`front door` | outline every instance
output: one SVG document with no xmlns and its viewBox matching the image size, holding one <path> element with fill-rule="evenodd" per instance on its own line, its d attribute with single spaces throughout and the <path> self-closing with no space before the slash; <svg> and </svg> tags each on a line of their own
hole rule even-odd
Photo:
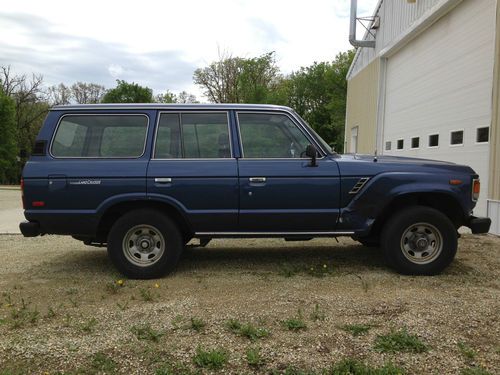
<svg viewBox="0 0 500 375">
<path fill-rule="evenodd" d="M 238 160 L 240 196 L 239 230 L 243 232 L 305 232 L 334 231 L 339 215 L 340 182 L 339 171 L 336 161 L 328 156 L 318 158 L 317 166 L 311 166 L 310 159 L 305 156 L 306 146 L 313 142 L 301 126 L 286 113 L 237 112 L 238 127 L 240 132 L 242 158 Z"/>
</svg>

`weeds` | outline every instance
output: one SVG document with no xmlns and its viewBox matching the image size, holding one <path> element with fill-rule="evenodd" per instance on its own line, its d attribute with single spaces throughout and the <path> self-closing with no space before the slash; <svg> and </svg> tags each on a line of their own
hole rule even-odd
<svg viewBox="0 0 500 375">
<path fill-rule="evenodd" d="M 88 333 L 92 333 L 94 330 L 98 322 L 97 321 L 93 316 L 92 318 L 85 322 L 81 324 L 80 325 L 79 327 L 83 332 Z"/>
<path fill-rule="evenodd" d="M 129 302 L 128 301 L 122 304 L 118 302 L 116 304 L 121 311 L 125 311 L 128 307 Z"/>
<path fill-rule="evenodd" d="M 152 292 L 148 289 L 141 288 L 140 291 L 140 295 L 144 302 L 151 302 L 155 300 L 155 297 Z"/>
<path fill-rule="evenodd" d="M 387 352 L 391 353 L 400 352 L 423 353 L 429 350 L 428 346 L 422 342 L 420 340 L 417 336 L 409 334 L 405 329 L 398 331 L 392 331 L 390 334 L 377 336 L 375 342 L 374 349 L 380 352 Z"/>
<path fill-rule="evenodd" d="M 260 353 L 260 349 L 257 347 L 253 348 L 248 348 L 246 351 L 246 359 L 249 366 L 257 368 L 258 367 L 262 366 L 264 363 L 264 361 Z"/>
<path fill-rule="evenodd" d="M 172 324 L 174 330 L 177 330 L 181 328 L 181 325 L 183 321 L 183 317 L 181 315 L 177 315 L 171 320 L 171 324 Z"/>
<path fill-rule="evenodd" d="M 270 335 L 270 333 L 267 329 L 259 327 L 255 327 L 250 323 L 241 324 L 238 320 L 232 319 L 227 322 L 227 326 L 230 331 L 236 334 L 247 338 L 252 341 L 256 341 L 258 339 L 266 337 Z"/>
<path fill-rule="evenodd" d="M 198 367 L 205 368 L 213 370 L 218 370 L 224 367 L 227 362 L 229 358 L 229 354 L 225 350 L 221 349 L 205 350 L 199 347 L 198 346 L 195 356 L 193 357 L 193 361 Z"/>
<path fill-rule="evenodd" d="M 103 353 L 99 352 L 94 355 L 91 360 L 91 367 L 96 373 L 98 372 L 102 373 L 111 374 L 115 373 L 117 364 L 112 358 Z"/>
<path fill-rule="evenodd" d="M 40 313 L 36 308 L 29 308 L 29 303 L 26 303 L 24 299 L 21 299 L 21 308 L 12 308 L 10 315 L 10 324 L 12 329 L 22 328 L 28 324 L 35 325 L 38 321 Z M 10 306 L 13 306 L 12 302 Z"/>
<path fill-rule="evenodd" d="M 195 317 L 191 317 L 190 322 L 190 328 L 197 332 L 200 332 L 205 328 L 206 324 L 203 320 Z"/>
<path fill-rule="evenodd" d="M 375 367 L 367 365 L 360 361 L 353 359 L 345 359 L 326 368 L 317 371 L 311 370 L 304 370 L 291 366 L 287 367 L 285 370 L 274 370 L 269 373 L 273 375 L 348 375 L 404 375 L 404 370 L 389 363 L 384 365 L 381 367 Z"/>
<path fill-rule="evenodd" d="M 52 307 L 49 307 L 47 312 L 44 317 L 49 319 L 53 318 L 57 315 L 55 311 Z"/>
<path fill-rule="evenodd" d="M 192 375 L 199 374 L 199 372 L 192 371 L 189 367 L 181 363 L 177 362 L 175 363 L 166 363 L 161 366 L 156 370 L 155 375 Z"/>
<path fill-rule="evenodd" d="M 473 349 L 463 342 L 458 342 L 457 345 L 461 353 L 466 359 L 470 360 L 474 360 L 476 357 L 476 353 Z"/>
<path fill-rule="evenodd" d="M 326 317 L 326 316 L 325 312 L 321 310 L 318 304 L 316 304 L 310 316 L 310 319 L 313 321 L 324 321 Z"/>
<path fill-rule="evenodd" d="M 491 373 L 482 367 L 472 367 L 464 369 L 461 371 L 461 375 L 492 375 L 492 373 Z"/>
<path fill-rule="evenodd" d="M 279 270 L 279 274 L 285 277 L 290 277 L 294 276 L 298 274 L 304 274 L 309 275 L 315 277 L 323 277 L 329 275 L 333 273 L 333 269 L 325 263 L 310 265 L 294 265 L 287 263 L 281 263 Z"/>
<path fill-rule="evenodd" d="M 132 327 L 131 331 L 134 333 L 139 340 L 144 340 L 151 341 L 156 343 L 160 340 L 159 339 L 165 334 L 160 332 L 153 329 L 150 324 L 144 324 L 146 325 Z"/>
<path fill-rule="evenodd" d="M 303 319 L 301 310 L 298 310 L 297 316 L 293 318 L 291 318 L 281 321 L 281 324 L 288 330 L 297 332 L 298 331 L 307 329 L 307 325 Z"/>
<path fill-rule="evenodd" d="M 340 327 L 339 328 L 345 331 L 350 333 L 354 336 L 360 336 L 365 334 L 372 328 L 370 325 L 364 324 L 347 324 Z"/>
</svg>

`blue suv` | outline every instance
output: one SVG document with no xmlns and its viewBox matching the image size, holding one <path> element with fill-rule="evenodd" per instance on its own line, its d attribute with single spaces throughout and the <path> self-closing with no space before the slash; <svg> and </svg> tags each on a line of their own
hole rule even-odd
<svg viewBox="0 0 500 375">
<path fill-rule="evenodd" d="M 173 270 L 186 244 L 195 237 L 203 247 L 213 238 L 280 237 L 289 240 L 306 240 L 316 237 L 349 236 L 368 246 L 381 246 L 390 264 L 401 273 L 429 275 L 439 273 L 453 260 L 457 250 L 458 228 L 465 225 L 475 234 L 489 231 L 490 219 L 471 216 L 479 194 L 479 178 L 471 168 L 444 162 L 407 158 L 336 154 L 292 109 L 280 106 L 223 104 L 213 105 L 108 104 L 57 106 L 51 110 L 37 138 L 34 150 L 23 171 L 23 202 L 27 221 L 19 225 L 24 236 L 51 234 L 70 235 L 88 245 L 106 246 L 111 260 L 122 273 L 131 278 L 156 278 Z"/>
</svg>

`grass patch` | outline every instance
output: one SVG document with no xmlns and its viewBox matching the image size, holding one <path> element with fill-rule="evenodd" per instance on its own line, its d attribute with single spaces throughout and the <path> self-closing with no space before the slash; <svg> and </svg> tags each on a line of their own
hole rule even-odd
<svg viewBox="0 0 500 375">
<path fill-rule="evenodd" d="M 96 353 L 91 360 L 91 369 L 95 371 L 92 373 L 99 373 L 114 374 L 116 371 L 117 364 L 112 358 L 103 353 Z"/>
<path fill-rule="evenodd" d="M 405 373 L 403 369 L 397 367 L 390 363 L 386 364 L 381 367 L 376 367 L 368 365 L 358 360 L 352 359 L 345 359 L 335 364 L 333 364 L 329 367 L 318 370 L 302 369 L 296 367 L 290 366 L 283 370 L 274 370 L 270 371 L 270 374 L 275 375 L 402 375 Z"/>
<path fill-rule="evenodd" d="M 457 345 L 461 353 L 465 358 L 469 360 L 473 360 L 475 359 L 477 354 L 476 353 L 472 348 L 465 343 L 463 342 L 458 342 Z"/>
<path fill-rule="evenodd" d="M 198 347 L 195 355 L 193 359 L 194 364 L 199 367 L 214 370 L 219 370 L 223 368 L 227 363 L 229 358 L 229 354 L 223 349 L 219 349 L 205 350 L 199 347 Z"/>
<path fill-rule="evenodd" d="M 156 343 L 160 340 L 159 339 L 165 334 L 160 332 L 153 329 L 150 324 L 144 324 L 146 325 L 138 326 L 134 326 L 131 330 L 139 340 L 144 340 L 151 341 Z"/>
<path fill-rule="evenodd" d="M 491 373 L 482 367 L 472 367 L 464 369 L 463 369 L 460 374 L 463 375 L 492 375 L 492 373 Z"/>
<path fill-rule="evenodd" d="M 360 336 L 365 334 L 372 328 L 370 325 L 364 324 L 347 324 L 340 327 L 339 328 L 345 331 L 350 333 L 354 336 Z"/>
<path fill-rule="evenodd" d="M 264 361 L 261 354 L 260 353 L 260 349 L 257 347 L 253 348 L 248 348 L 246 351 L 246 356 L 247 364 L 252 367 L 257 368 L 263 365 Z"/>
<path fill-rule="evenodd" d="M 374 349 L 380 352 L 385 352 L 389 353 L 402 352 L 421 353 L 425 352 L 429 350 L 428 346 L 421 341 L 416 335 L 409 334 L 406 329 L 398 331 L 393 331 L 386 335 L 378 335 L 375 341 Z"/>
<path fill-rule="evenodd" d="M 187 366 L 179 362 L 174 362 L 176 363 L 166 363 L 162 365 L 155 371 L 155 375 L 191 375 L 200 374 L 199 371 L 193 371 Z"/>
<path fill-rule="evenodd" d="M 270 335 L 270 333 L 267 329 L 260 327 L 256 327 L 249 323 L 242 324 L 238 320 L 232 319 L 227 322 L 227 326 L 230 331 L 236 334 L 247 338 L 252 341 L 256 341 L 258 339 L 266 337 Z"/>
<path fill-rule="evenodd" d="M 190 322 L 190 328 L 195 331 L 198 332 L 200 332 L 205 328 L 206 324 L 202 319 L 194 317 L 191 317 Z"/>
<path fill-rule="evenodd" d="M 293 318 L 291 318 L 281 321 L 282 326 L 288 330 L 297 332 L 298 331 L 307 329 L 307 326 L 302 316 L 302 313 L 299 309 L 297 316 Z"/>
</svg>

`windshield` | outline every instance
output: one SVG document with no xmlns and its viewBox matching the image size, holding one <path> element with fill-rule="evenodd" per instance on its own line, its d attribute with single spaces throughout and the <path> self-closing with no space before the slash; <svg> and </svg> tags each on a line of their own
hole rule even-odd
<svg viewBox="0 0 500 375">
<path fill-rule="evenodd" d="M 329 153 L 335 155 L 339 156 L 338 155 L 326 141 L 320 136 L 319 135 L 307 122 L 294 111 L 294 115 L 298 117 L 303 123 L 303 124 L 307 126 L 309 131 L 310 131 L 317 142 L 320 143 L 321 147 Z"/>
</svg>

